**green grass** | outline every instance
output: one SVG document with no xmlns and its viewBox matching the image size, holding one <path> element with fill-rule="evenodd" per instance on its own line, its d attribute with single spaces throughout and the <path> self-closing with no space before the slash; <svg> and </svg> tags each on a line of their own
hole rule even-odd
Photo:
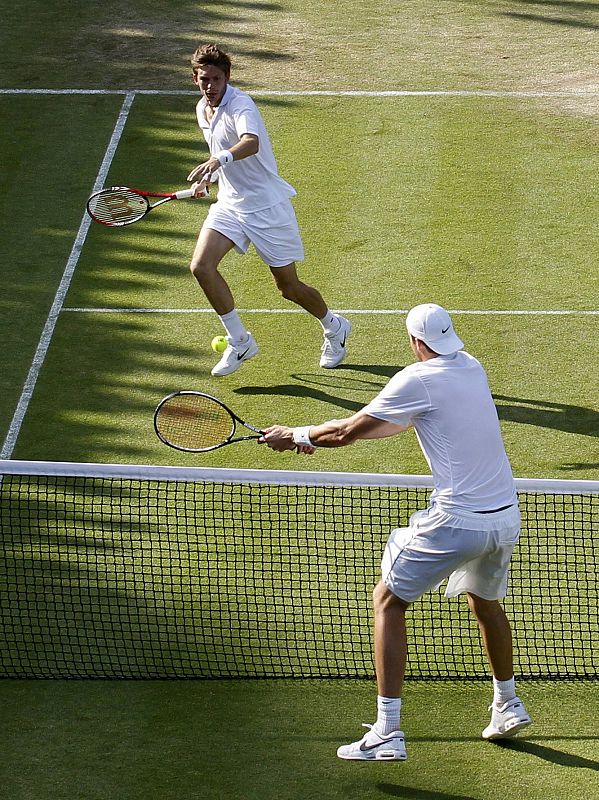
<svg viewBox="0 0 599 800">
<path fill-rule="evenodd" d="M 234 78 L 240 85 L 251 88 L 486 89 L 596 90 L 596 67 L 593 44 L 599 21 L 596 4 L 582 0 L 556 2 L 505 0 L 405 0 L 400 5 L 372 0 L 338 0 L 334 5 L 313 0 L 274 2 L 267 0 L 214 0 L 200 5 L 184 0 L 170 0 L 167 15 L 160 0 L 133 0 L 125 5 L 119 0 L 106 0 L 99 6 L 64 0 L 48 4 L 40 0 L 25 0 L 16 7 L 8 4 L 3 24 L 2 84 L 8 86 L 49 87 L 189 88 L 189 57 L 199 42 L 216 40 L 235 55 Z M 593 97 L 576 101 L 574 109 L 598 113 Z M 552 99 L 547 105 L 572 108 L 566 99 Z"/>
<path fill-rule="evenodd" d="M 298 186 L 297 209 L 308 248 L 302 276 L 319 287 L 334 309 L 402 309 L 428 299 L 462 310 L 589 310 L 594 306 L 594 275 L 587 258 L 596 248 L 595 199 L 585 178 L 598 162 L 586 121 L 567 118 L 560 123 L 526 113 L 510 99 L 405 99 L 306 98 L 260 102 L 282 157 L 282 172 Z M 262 347 L 261 356 L 224 382 L 209 376 L 214 357 L 208 343 L 221 327 L 213 314 L 88 314 L 62 313 L 14 454 L 20 458 L 218 465 L 423 473 L 427 468 L 411 433 L 383 443 L 361 443 L 349 451 L 320 453 L 312 460 L 278 457 L 251 444 L 195 458 L 165 450 L 153 437 L 150 414 L 160 397 L 177 388 L 199 388 L 218 395 L 256 424 L 313 422 L 354 412 L 371 398 L 393 372 L 411 360 L 401 316 L 356 314 L 348 361 L 340 370 L 325 372 L 317 368 L 321 329 L 308 315 L 247 314 L 245 319 Z M 594 379 L 580 348 L 592 358 L 597 348 L 597 316 L 456 316 L 455 322 L 469 350 L 482 359 L 488 370 L 515 473 L 520 476 L 597 478 L 599 470 L 594 447 L 599 428 Z M 207 303 L 186 268 L 195 236 L 206 210 L 205 203 L 179 203 L 159 210 L 141 224 L 125 230 L 91 229 L 65 303 L 67 308 L 204 308 Z M 189 166 L 203 157 L 192 114 L 194 98 L 137 97 L 111 172 L 110 181 L 162 187 L 181 185 Z M 234 288 L 239 308 L 288 309 L 255 253 L 242 258 L 231 254 L 222 268 Z M 18 388 L 15 371 L 25 369 L 28 353 L 23 347 L 18 362 L 7 353 L 7 412 Z M 325 130 L 337 163 L 328 164 L 316 145 Z M 18 300 L 5 326 L 13 332 L 23 325 Z M 56 275 L 65 251 L 49 251 L 49 265 Z M 356 134 L 349 138 L 335 122 L 341 117 Z M 8 286 L 21 287 L 12 274 Z"/>
<path fill-rule="evenodd" d="M 247 89 L 428 89 L 546 91 L 546 97 L 260 98 L 282 172 L 299 190 L 296 206 L 308 254 L 302 273 L 338 309 L 401 309 L 431 299 L 454 309 L 596 310 L 597 199 L 592 177 L 597 174 L 596 3 L 505 0 L 412 0 L 402 3 L 237 0 L 200 4 L 146 0 L 84 4 L 70 0 L 28 0 L 3 6 L 0 84 L 6 87 L 55 87 L 189 89 L 189 57 L 199 40 L 217 40 L 234 54 L 234 82 Z M 399 797 L 408 800 L 532 800 L 563 797 L 588 800 L 598 763 L 591 685 L 527 684 L 521 690 L 537 722 L 530 735 L 504 748 L 480 742 L 489 688 L 469 685 L 408 685 L 404 718 L 411 759 L 403 765 L 344 764 L 333 757 L 336 745 L 360 734 L 358 723 L 374 716 L 374 686 L 359 682 L 2 682 L 3 791 L 13 800 L 240 798 L 244 800 Z M 211 315 L 109 315 L 61 313 L 14 452 L 16 458 L 423 473 L 428 470 L 412 434 L 305 459 L 277 456 L 249 442 L 200 459 L 161 448 L 151 429 L 151 413 L 158 399 L 175 388 L 200 388 L 216 393 L 251 421 L 302 424 L 351 413 L 369 400 L 410 357 L 401 316 L 355 315 L 348 363 L 332 373 L 318 369 L 319 327 L 304 315 L 250 315 L 247 322 L 261 343 L 261 356 L 227 381 L 212 380 L 209 341 L 220 328 Z M 0 96 L 2 171 L 0 431 L 6 435 L 123 97 Z M 488 370 L 510 459 L 518 476 L 598 478 L 597 316 L 456 316 L 455 322 L 470 351 L 482 358 Z M 66 306 L 180 308 L 206 306 L 186 267 L 206 206 L 175 203 L 129 231 L 90 230 L 78 263 Z M 205 151 L 193 119 L 194 97 L 136 96 L 109 180 L 162 188 L 178 186 Z M 229 258 L 224 269 L 243 308 L 283 308 L 266 271 L 255 256 Z"/>
<path fill-rule="evenodd" d="M 370 682 L 246 682 L 14 682 L 0 682 L 4 739 L 4 791 L 14 800 L 56 800 L 121 798 L 125 800 L 144 800 L 149 796 L 163 800 L 215 798 L 219 800 L 385 800 L 390 797 L 415 800 L 542 800 L 567 796 L 571 800 L 588 800 L 593 794 L 597 767 L 597 734 L 589 685 L 525 684 L 521 692 L 535 719 L 527 738 L 499 746 L 481 741 L 480 732 L 487 722 L 488 687 L 459 684 L 446 685 L 411 683 L 406 687 L 403 717 L 409 756 L 405 763 L 385 764 L 343 762 L 334 757 L 337 746 L 361 735 L 360 721 L 373 718 L 374 690 Z M 556 718 L 556 708 L 567 714 L 567 721 Z"/>
<path fill-rule="evenodd" d="M 432 294 L 450 308 L 593 309 L 594 274 L 588 268 L 588 254 L 597 248 L 597 230 L 591 223 L 598 207 L 590 177 L 599 167 L 596 145 L 588 121 L 548 116 L 509 98 L 312 98 L 259 99 L 279 157 L 281 171 L 299 190 L 295 203 L 306 244 L 307 257 L 301 272 L 318 285 L 333 306 L 349 308 L 406 308 L 415 299 Z M 152 307 L 189 307 L 207 304 L 185 270 L 206 205 L 189 203 L 161 210 L 153 218 L 125 232 L 94 228 L 79 264 L 76 281 L 68 300 L 73 305 L 136 305 Z M 195 98 L 137 97 L 109 181 L 165 187 L 182 184 L 190 166 L 204 157 L 193 114 Z M 240 307 L 281 307 L 267 271 L 256 256 L 232 257 L 226 262 Z"/>
<path fill-rule="evenodd" d="M 355 318 L 356 333 L 346 366 L 330 373 L 318 369 L 319 333 L 306 316 L 251 315 L 251 329 L 261 342 L 264 353 L 223 384 L 208 374 L 214 360 L 208 344 L 215 327 L 204 315 L 78 315 L 73 313 L 62 316 L 15 452 L 17 458 L 296 469 L 375 471 L 423 474 L 428 471 L 413 432 L 380 442 L 360 442 L 349 451 L 327 450 L 302 460 L 290 453 L 278 455 L 252 442 L 235 445 L 210 454 L 190 455 L 166 449 L 153 435 L 152 410 L 162 396 L 175 389 L 200 389 L 219 395 L 249 421 L 261 426 L 274 422 L 301 424 L 350 414 L 369 401 L 395 370 L 411 360 L 406 342 L 391 343 L 398 352 L 389 352 L 389 318 Z M 562 355 L 557 375 L 554 343 L 547 339 L 547 319 L 514 317 L 506 331 L 503 317 L 485 319 L 484 329 L 477 317 L 459 317 L 458 329 L 473 353 L 485 359 L 515 474 L 521 477 L 598 477 L 595 449 L 598 414 L 593 409 L 593 377 L 577 360 L 578 342 L 587 335 L 588 321 L 579 317 L 560 321 Z M 522 341 L 535 341 L 535 359 L 523 360 Z M 291 370 L 279 354 L 295 351 L 297 356 Z M 403 317 L 393 318 L 393 324 L 403 338 Z M 569 391 L 575 385 L 577 398 Z"/>
<path fill-rule="evenodd" d="M 82 209 L 104 154 L 122 99 L 113 97 L 22 97 L 0 96 L 1 117 L 11 123 L 0 127 L 0 150 L 3 154 L 0 199 L 0 214 L 3 219 L 0 256 L 3 291 L 0 300 L 0 335 L 3 345 L 0 351 L 0 429 L 4 437 L 68 258 L 81 219 Z"/>
</svg>

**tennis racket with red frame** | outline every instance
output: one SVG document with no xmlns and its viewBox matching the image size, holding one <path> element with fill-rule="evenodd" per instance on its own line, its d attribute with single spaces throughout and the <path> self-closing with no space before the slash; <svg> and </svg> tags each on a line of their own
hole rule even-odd
<svg viewBox="0 0 599 800">
<path fill-rule="evenodd" d="M 173 192 L 161 193 L 149 192 L 127 187 L 111 187 L 100 190 L 91 195 L 87 202 L 86 207 L 88 213 L 95 222 L 112 227 L 120 227 L 132 224 L 144 218 L 152 210 L 172 200 L 192 198 L 196 190 L 191 188 Z M 149 198 L 159 198 L 157 202 L 151 203 Z M 209 194 L 205 189 L 201 196 L 205 197 Z"/>
<path fill-rule="evenodd" d="M 263 431 L 244 421 L 221 401 L 211 395 L 196 391 L 177 391 L 165 397 L 158 405 L 154 413 L 154 429 L 159 439 L 165 444 L 175 449 L 190 452 L 207 452 L 235 442 L 261 438 Z M 241 424 L 253 433 L 235 437 L 237 423 Z"/>
</svg>

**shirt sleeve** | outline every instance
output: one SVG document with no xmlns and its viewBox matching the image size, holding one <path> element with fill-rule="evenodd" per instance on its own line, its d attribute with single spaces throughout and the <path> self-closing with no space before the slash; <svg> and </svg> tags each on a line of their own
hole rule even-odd
<svg viewBox="0 0 599 800">
<path fill-rule="evenodd" d="M 233 116 L 236 133 L 240 139 L 245 134 L 250 134 L 258 136 L 263 128 L 263 125 L 260 113 L 254 102 L 250 100 L 239 104 L 233 109 Z"/>
<path fill-rule="evenodd" d="M 414 419 L 431 408 L 431 402 L 427 389 L 420 377 L 408 367 L 406 369 L 394 376 L 384 388 L 362 411 L 375 418 L 406 427 L 413 424 Z"/>
</svg>

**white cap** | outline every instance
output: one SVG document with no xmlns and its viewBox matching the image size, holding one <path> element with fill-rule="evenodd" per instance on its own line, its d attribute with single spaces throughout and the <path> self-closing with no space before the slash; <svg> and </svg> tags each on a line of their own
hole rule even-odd
<svg viewBox="0 0 599 800">
<path fill-rule="evenodd" d="M 406 326 L 410 335 L 424 342 L 430 350 L 441 355 L 449 355 L 463 348 L 463 343 L 456 334 L 453 328 L 451 317 L 445 309 L 438 305 L 431 303 L 427 303 L 416 306 L 409 311 L 406 321 Z"/>
</svg>

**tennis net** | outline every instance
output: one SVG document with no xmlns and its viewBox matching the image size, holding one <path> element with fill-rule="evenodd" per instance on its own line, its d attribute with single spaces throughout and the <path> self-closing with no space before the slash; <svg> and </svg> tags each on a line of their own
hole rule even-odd
<svg viewBox="0 0 599 800">
<path fill-rule="evenodd" d="M 411 512 L 426 506 L 432 485 L 430 477 L 412 476 L 0 461 L 0 515 L 2 530 L 0 557 L 0 677 L 81 678 L 369 677 L 374 675 L 371 636 L 371 590 L 378 579 L 381 554 L 390 529 L 407 525 Z M 519 678 L 589 679 L 597 677 L 597 655 L 598 481 L 517 481 L 524 526 L 511 571 L 511 591 L 504 605 L 514 625 L 516 673 Z M 463 598 L 445 600 L 442 587 L 414 604 L 409 611 L 410 646 L 407 677 L 422 679 L 485 678 L 488 674 L 476 625 Z"/>
</svg>

